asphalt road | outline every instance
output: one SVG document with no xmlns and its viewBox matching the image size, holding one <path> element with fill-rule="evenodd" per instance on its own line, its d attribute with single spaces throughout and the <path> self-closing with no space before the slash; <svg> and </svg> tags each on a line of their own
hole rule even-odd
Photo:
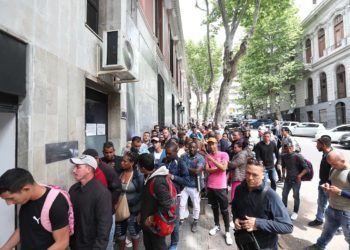
<svg viewBox="0 0 350 250">
<path fill-rule="evenodd" d="M 313 138 L 301 137 L 295 137 L 298 142 L 301 146 L 302 151 L 301 153 L 306 159 L 310 160 L 313 164 L 315 174 L 313 180 L 309 182 L 303 182 L 301 188 L 301 204 L 298 217 L 294 224 L 294 230 L 291 235 L 283 236 L 281 243 L 283 249 L 302 249 L 315 243 L 317 239 L 321 234 L 322 230 L 322 226 L 314 228 L 307 226 L 308 222 L 315 219 L 315 215 L 317 210 L 318 183 L 319 179 L 318 178 L 319 166 L 322 155 L 317 149 Z M 348 249 L 348 245 L 345 240 L 343 233 L 334 237 L 327 247 L 327 249 L 338 249 L 336 250 Z M 346 157 L 349 162 L 350 160 L 350 150 L 342 148 L 340 145 L 332 144 L 333 148 L 342 152 Z M 289 195 L 289 200 L 288 209 L 291 214 L 292 211 L 293 203 L 292 190 Z M 281 196 L 283 185 L 279 185 L 277 191 Z"/>
</svg>

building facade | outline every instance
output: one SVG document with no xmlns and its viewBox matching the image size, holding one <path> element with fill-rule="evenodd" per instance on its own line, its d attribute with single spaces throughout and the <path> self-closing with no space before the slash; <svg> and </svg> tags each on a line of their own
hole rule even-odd
<svg viewBox="0 0 350 250">
<path fill-rule="evenodd" d="M 291 86 L 288 96 L 284 96 L 284 101 L 281 105 L 282 115 L 285 120 L 312 121 L 323 123 L 326 127 L 330 128 L 345 123 L 350 123 L 350 87 L 349 83 L 350 63 L 350 0 L 324 0 L 303 20 L 302 25 L 304 30 L 302 43 L 303 45 L 303 57 L 305 72 L 304 78 L 299 82 Z M 295 104 L 291 106 L 290 103 Z"/>
<path fill-rule="evenodd" d="M 114 143 L 118 154 L 131 136 L 138 135 L 151 129 L 155 124 L 166 125 L 183 123 L 187 121 L 189 109 L 187 94 L 186 67 L 184 57 L 184 44 L 178 0 L 76 0 L 72 1 L 24 0 L 1 1 L 0 16 L 0 155 L 4 163 L 0 167 L 0 175 L 9 168 L 18 167 L 27 169 L 33 173 L 35 179 L 43 183 L 57 184 L 67 188 L 72 184 L 70 157 L 80 154 L 84 149 L 93 147 L 102 153 L 102 144 L 108 140 Z M 14 226 L 16 211 L 0 202 L 0 224 L 9 226 L 0 236 L 0 245 L 7 239 Z"/>
</svg>

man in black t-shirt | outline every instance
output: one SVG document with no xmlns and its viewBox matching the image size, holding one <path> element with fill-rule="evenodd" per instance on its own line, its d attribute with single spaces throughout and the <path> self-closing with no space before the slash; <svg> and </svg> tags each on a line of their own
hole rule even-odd
<svg viewBox="0 0 350 250">
<path fill-rule="evenodd" d="M 318 198 L 317 202 L 318 206 L 315 220 L 309 222 L 308 225 L 311 226 L 319 226 L 323 224 L 324 219 L 325 215 L 325 211 L 328 203 L 328 195 L 325 191 L 321 186 L 322 185 L 328 182 L 329 177 L 331 168 L 331 166 L 327 161 L 327 157 L 329 153 L 333 150 L 331 146 L 331 139 L 330 137 L 325 135 L 318 139 L 317 142 L 316 146 L 319 152 L 323 152 L 322 161 L 321 159 L 319 174 L 320 182 L 319 180 L 318 193 Z"/>
<path fill-rule="evenodd" d="M 21 249 L 32 250 L 45 250 L 49 248 L 58 249 L 64 249 L 68 247 L 69 241 L 68 211 L 69 207 L 67 200 L 61 193 L 55 198 L 49 211 L 49 218 L 52 228 L 52 232 L 47 231 L 43 226 L 41 222 L 41 212 L 50 189 L 35 182 L 32 176 L 27 170 L 17 168 L 11 169 L 4 173 L 0 178 L 0 197 L 5 200 L 8 205 L 15 204 L 21 205 L 19 213 L 19 226 L 5 244 L 0 249 L 12 249 L 21 242 Z"/>
<path fill-rule="evenodd" d="M 115 155 L 115 151 L 114 144 L 111 142 L 105 142 L 103 146 L 103 151 L 104 157 L 101 158 L 101 160 L 110 166 L 114 168 L 117 173 L 121 173 L 123 171 L 121 167 L 121 162 L 123 158 L 124 157 Z"/>
</svg>

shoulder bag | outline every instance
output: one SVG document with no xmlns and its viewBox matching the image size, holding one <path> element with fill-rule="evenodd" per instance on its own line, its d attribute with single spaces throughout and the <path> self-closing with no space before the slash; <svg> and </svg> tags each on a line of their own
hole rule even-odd
<svg viewBox="0 0 350 250">
<path fill-rule="evenodd" d="M 116 222 L 120 222 L 125 220 L 129 218 L 130 216 L 130 212 L 126 195 L 126 192 L 133 177 L 133 172 L 130 178 L 127 183 L 126 187 L 125 192 L 122 193 L 119 198 L 118 201 L 115 206 L 115 214 Z"/>
</svg>

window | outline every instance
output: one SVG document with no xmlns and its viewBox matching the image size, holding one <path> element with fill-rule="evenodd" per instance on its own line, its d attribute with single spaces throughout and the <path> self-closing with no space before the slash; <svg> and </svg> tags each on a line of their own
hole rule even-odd
<svg viewBox="0 0 350 250">
<path fill-rule="evenodd" d="M 344 36 L 343 25 L 343 16 L 341 15 L 337 15 L 334 20 L 334 30 L 335 44 L 335 48 L 341 46 L 341 43 Z"/>
<path fill-rule="evenodd" d="M 346 122 L 346 108 L 345 103 L 341 102 L 340 102 L 336 104 L 336 121 L 337 125 L 345 124 Z"/>
<path fill-rule="evenodd" d="M 325 33 L 324 29 L 320 29 L 318 32 L 318 40 L 319 56 L 320 58 L 323 57 L 325 48 Z"/>
<path fill-rule="evenodd" d="M 163 51 L 163 0 L 155 0 L 155 35 L 158 39 L 158 45 L 161 51 Z"/>
<path fill-rule="evenodd" d="M 345 69 L 344 65 L 339 65 L 337 68 L 336 72 L 337 84 L 337 97 L 338 99 L 347 97 L 346 96 L 346 84 Z"/>
<path fill-rule="evenodd" d="M 320 75 L 320 94 L 321 94 L 319 102 L 326 102 L 328 101 L 327 88 L 327 77 L 325 73 L 323 71 Z"/>
<path fill-rule="evenodd" d="M 87 15 L 86 24 L 97 34 L 98 34 L 98 30 L 99 14 L 98 16 L 99 10 L 99 0 L 87 0 Z"/>
<path fill-rule="evenodd" d="M 291 85 L 290 88 L 290 99 L 291 103 L 290 105 L 291 107 L 295 107 L 296 101 L 296 90 L 295 85 Z"/>
<path fill-rule="evenodd" d="M 311 40 L 309 39 L 307 39 L 305 43 L 306 51 L 306 61 L 307 63 L 311 63 L 312 54 L 311 47 Z"/>
<path fill-rule="evenodd" d="M 313 98 L 313 82 L 311 78 L 308 79 L 307 90 L 308 92 L 307 105 L 312 105 L 314 101 Z"/>
</svg>

